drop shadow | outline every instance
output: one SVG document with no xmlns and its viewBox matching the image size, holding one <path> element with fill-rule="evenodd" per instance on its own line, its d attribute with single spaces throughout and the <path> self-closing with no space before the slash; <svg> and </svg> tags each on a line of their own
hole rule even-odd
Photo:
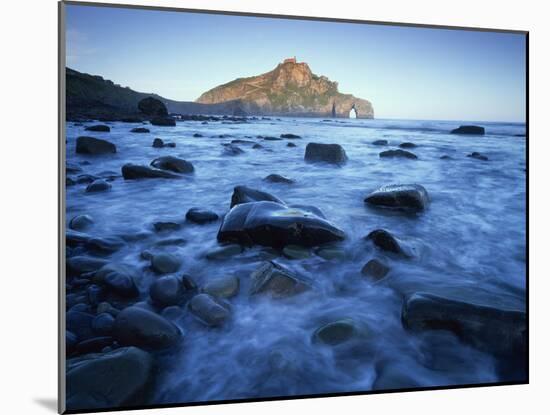
<svg viewBox="0 0 550 415">
<path fill-rule="evenodd" d="M 44 408 L 48 409 L 52 412 L 57 413 L 57 399 L 51 398 L 35 398 L 34 401 L 36 403 Z"/>
</svg>

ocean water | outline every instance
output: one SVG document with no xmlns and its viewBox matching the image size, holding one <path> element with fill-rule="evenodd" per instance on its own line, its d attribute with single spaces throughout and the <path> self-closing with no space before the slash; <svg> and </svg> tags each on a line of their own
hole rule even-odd
<svg viewBox="0 0 550 415">
<path fill-rule="evenodd" d="M 179 121 L 176 127 L 147 126 L 151 134 L 129 133 L 134 124 L 110 123 L 111 133 L 84 132 L 84 127 L 67 122 L 67 162 L 79 164 L 85 173 L 100 176 L 109 170 L 117 175 L 109 192 L 86 194 L 84 184 L 67 187 L 66 204 L 67 220 L 79 214 L 90 214 L 95 222 L 89 233 L 96 236 L 143 235 L 108 257 L 139 269 L 141 301 L 147 301 L 148 287 L 156 277 L 139 254 L 164 238 L 185 238 L 186 245 L 161 248 L 183 258 L 182 272 L 191 275 L 199 286 L 212 279 L 234 274 L 240 278 L 240 293 L 230 300 L 232 317 L 224 327 L 209 330 L 184 311 L 175 322 L 186 334 L 178 349 L 157 353 L 158 372 L 150 404 L 234 399 L 371 390 L 379 372 L 388 365 L 412 380 L 410 386 L 440 386 L 503 381 L 494 357 L 460 342 L 447 332 L 410 333 L 403 328 L 400 315 L 404 296 L 420 290 L 513 309 L 525 310 L 526 260 L 526 144 L 524 123 L 474 123 L 486 127 L 486 136 L 450 135 L 450 130 L 468 122 L 287 118 L 269 118 L 240 123 Z M 222 215 L 228 211 L 234 186 L 244 185 L 271 193 L 290 204 L 304 204 L 318 206 L 329 220 L 345 232 L 345 259 L 328 261 L 316 256 L 299 261 L 280 257 L 276 261 L 313 281 L 314 290 L 284 300 L 249 295 L 250 273 L 261 263 L 259 246 L 227 260 L 208 261 L 204 254 L 218 246 L 216 237 L 221 221 L 205 225 L 185 224 L 185 214 L 190 207 L 208 208 Z M 419 214 L 406 214 L 367 207 L 363 200 L 375 188 L 394 183 L 419 183 L 427 189 L 432 202 L 427 210 Z M 391 271 L 386 279 L 374 283 L 359 272 L 370 258 L 385 256 L 362 239 L 372 230 L 383 227 L 415 248 L 416 256 L 410 259 L 387 258 Z M 180 157 L 194 163 L 195 173 L 180 180 L 159 179 L 124 181 L 119 168 L 126 163 L 147 164 L 163 154 Z M 365 327 L 365 337 L 332 348 L 311 342 L 313 332 L 324 323 L 350 317 Z M 342 144 L 350 160 L 342 167 L 303 162 L 307 142 Z M 92 157 L 75 154 L 75 140 L 80 135 L 96 136 L 117 144 L 117 154 Z M 380 158 L 378 154 L 403 142 L 415 142 L 417 160 Z M 234 156 L 225 155 L 223 145 L 237 138 L 260 143 L 263 149 L 252 149 L 252 144 L 237 144 L 245 153 Z M 166 234 L 153 233 L 152 222 L 166 220 L 182 222 L 182 229 Z M 261 179 L 275 172 L 297 181 L 291 185 L 265 182 Z M 256 136 L 278 136 L 284 133 L 299 134 L 302 139 L 267 141 Z M 177 147 L 157 149 L 150 146 L 156 136 Z M 465 157 L 474 150 L 490 158 L 488 162 Z M 373 140 L 388 139 L 389 146 L 374 146 Z"/>
</svg>

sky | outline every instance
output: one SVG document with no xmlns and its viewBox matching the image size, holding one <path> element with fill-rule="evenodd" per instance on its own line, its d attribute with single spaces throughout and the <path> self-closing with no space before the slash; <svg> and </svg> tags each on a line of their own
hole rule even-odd
<svg viewBox="0 0 550 415">
<path fill-rule="evenodd" d="M 521 34 L 330 22 L 206 14 L 78 5 L 66 5 L 66 66 L 79 71 L 101 76 L 140 92 L 156 93 L 166 98 L 184 101 L 195 101 L 204 91 L 237 78 L 257 75 L 270 71 L 285 58 L 295 56 L 299 62 L 307 62 L 313 72 L 338 82 L 340 92 L 349 93 L 372 102 L 376 118 L 525 122 L 526 109 L 525 36 Z"/>
</svg>

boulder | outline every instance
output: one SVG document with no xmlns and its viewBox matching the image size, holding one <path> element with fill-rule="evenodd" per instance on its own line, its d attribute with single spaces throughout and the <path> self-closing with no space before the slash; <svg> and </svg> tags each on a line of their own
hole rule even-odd
<svg viewBox="0 0 550 415">
<path fill-rule="evenodd" d="M 130 180 L 150 178 L 181 178 L 181 176 L 164 170 L 154 169 L 147 166 L 141 165 L 129 164 L 125 164 L 121 169 L 124 180 Z"/>
<path fill-rule="evenodd" d="M 155 280 L 151 286 L 149 292 L 151 298 L 154 303 L 162 307 L 177 305 L 184 301 L 186 294 L 186 290 L 180 279 L 175 276 L 164 276 Z"/>
<path fill-rule="evenodd" d="M 150 166 L 163 170 L 167 170 L 172 171 L 178 173 L 193 173 L 194 169 L 193 164 L 185 160 L 176 157 L 170 156 L 164 156 L 155 159 L 151 162 Z"/>
<path fill-rule="evenodd" d="M 361 273 L 366 276 L 370 277 L 375 280 L 380 280 L 386 276 L 390 270 L 390 268 L 379 260 L 375 259 L 371 259 L 362 267 Z"/>
<path fill-rule="evenodd" d="M 311 338 L 315 342 L 319 342 L 327 345 L 334 346 L 345 342 L 351 339 L 358 334 L 358 330 L 353 320 L 349 319 L 344 319 L 336 321 L 324 325 L 316 330 Z"/>
<path fill-rule="evenodd" d="M 365 203 L 379 207 L 399 209 L 404 210 L 421 211 L 427 208 L 429 201 L 428 193 L 423 186 L 416 184 L 392 184 L 381 187 L 368 195 L 365 199 Z"/>
<path fill-rule="evenodd" d="M 285 134 L 281 134 L 280 137 L 286 139 L 297 139 L 302 138 L 301 136 L 289 133 Z"/>
<path fill-rule="evenodd" d="M 288 207 L 279 203 L 267 201 L 240 204 L 232 208 L 225 216 L 217 236 L 219 242 L 231 242 L 243 245 L 250 245 L 257 244 L 281 249 L 287 245 L 299 245 L 305 247 L 317 246 L 326 243 L 340 241 L 345 238 L 345 233 L 325 219 L 319 216 L 312 210 L 306 208 Z"/>
<path fill-rule="evenodd" d="M 295 143 L 289 142 L 285 145 L 288 147 L 297 147 Z"/>
<path fill-rule="evenodd" d="M 106 140 L 95 138 L 93 137 L 81 136 L 76 139 L 76 153 L 80 154 L 97 155 L 113 153 L 116 153 L 116 146 L 112 143 Z"/>
<path fill-rule="evenodd" d="M 89 193 L 102 192 L 107 191 L 111 189 L 112 185 L 106 181 L 102 179 L 96 179 L 86 187 L 86 192 Z"/>
<path fill-rule="evenodd" d="M 186 216 L 186 220 L 198 224 L 203 224 L 216 221 L 220 218 L 215 212 L 208 210 L 197 208 L 192 208 L 187 211 Z"/>
<path fill-rule="evenodd" d="M 447 155 L 443 155 L 439 158 L 442 160 L 451 160 L 452 158 L 451 156 Z"/>
<path fill-rule="evenodd" d="M 69 224 L 69 228 L 80 231 L 80 230 L 84 230 L 90 227 L 94 223 L 93 219 L 90 215 L 84 214 L 83 215 L 79 215 L 75 216 L 70 220 Z"/>
<path fill-rule="evenodd" d="M 473 158 L 484 161 L 488 161 L 489 160 L 488 157 L 477 152 L 474 152 L 466 156 L 472 158 Z"/>
<path fill-rule="evenodd" d="M 487 305 L 477 304 L 427 293 L 415 293 L 405 301 L 402 311 L 402 320 L 405 327 L 414 331 L 430 330 L 430 329 L 451 331 L 463 341 L 483 351 L 499 356 L 521 357 L 525 356 L 527 345 L 527 335 L 526 314 L 523 310 L 502 309 Z"/>
<path fill-rule="evenodd" d="M 379 139 L 372 142 L 373 145 L 381 146 L 385 146 L 388 145 L 388 140 L 383 139 Z"/>
<path fill-rule="evenodd" d="M 231 204 L 230 207 L 232 208 L 237 205 L 250 202 L 265 201 L 270 201 L 279 203 L 284 205 L 284 202 L 278 198 L 266 192 L 250 188 L 246 186 L 236 186 L 234 189 L 231 200 Z"/>
<path fill-rule="evenodd" d="M 93 281 L 104 286 L 114 293 L 122 297 L 129 298 L 133 298 L 139 296 L 139 291 L 136 284 L 136 280 L 137 278 L 135 270 L 128 266 L 123 264 L 109 263 L 97 271 L 93 277 Z"/>
<path fill-rule="evenodd" d="M 121 345 L 128 346 L 136 346 L 148 349 L 163 349 L 174 345 L 182 338 L 182 334 L 178 327 L 169 321 L 157 314 L 153 312 L 137 306 L 130 306 L 121 311 L 116 317 L 113 329 L 113 336 Z"/>
<path fill-rule="evenodd" d="M 485 131 L 484 127 L 472 125 L 463 125 L 453 130 L 452 129 L 451 134 L 456 134 L 475 135 L 484 135 Z"/>
<path fill-rule="evenodd" d="M 264 261 L 251 275 L 251 279 L 252 285 L 250 291 L 251 295 L 266 293 L 275 298 L 287 297 L 299 294 L 309 289 L 311 285 L 282 266 L 272 261 Z"/>
<path fill-rule="evenodd" d="M 213 327 L 217 327 L 223 325 L 230 316 L 230 311 L 228 307 L 220 301 L 213 297 L 205 293 L 201 293 L 192 298 L 189 303 L 189 310 L 199 321 L 208 326 Z"/>
<path fill-rule="evenodd" d="M 267 176 L 262 180 L 274 183 L 278 183 L 291 184 L 295 183 L 295 181 L 291 179 L 285 177 L 278 174 L 271 174 Z"/>
<path fill-rule="evenodd" d="M 148 116 L 156 116 L 163 117 L 168 115 L 167 108 L 163 102 L 155 98 L 151 97 L 147 97 L 139 101 L 137 106 L 140 112 Z"/>
<path fill-rule="evenodd" d="M 225 155 L 235 156 L 238 155 L 245 153 L 244 150 L 233 144 L 226 144 L 228 145 L 224 145 L 224 151 L 223 151 Z"/>
<path fill-rule="evenodd" d="M 155 138 L 153 141 L 152 147 L 156 148 L 160 148 L 164 147 L 164 142 L 163 140 L 159 138 Z"/>
<path fill-rule="evenodd" d="M 343 147 L 338 144 L 331 144 L 311 143 L 307 143 L 304 159 L 309 162 L 323 162 L 340 165 L 346 162 L 348 158 Z"/>
<path fill-rule="evenodd" d="M 174 255 L 166 253 L 160 253 L 152 256 L 151 261 L 151 268 L 157 273 L 162 274 L 173 273 L 179 270 L 181 266 L 181 260 Z"/>
<path fill-rule="evenodd" d="M 99 125 L 94 125 L 86 127 L 85 129 L 86 131 L 101 132 L 110 132 L 110 127 L 106 125 L 98 124 Z"/>
<path fill-rule="evenodd" d="M 401 254 L 405 256 L 410 256 L 405 248 L 401 246 L 400 241 L 387 231 L 383 229 L 378 229 L 369 233 L 365 239 L 370 240 L 381 250 L 391 252 L 397 254 Z"/>
<path fill-rule="evenodd" d="M 417 159 L 418 157 L 413 153 L 404 150 L 398 149 L 396 150 L 387 150 L 380 153 L 379 156 L 381 158 L 400 158 Z"/>
<path fill-rule="evenodd" d="M 417 145 L 411 142 L 404 142 L 398 145 L 400 146 L 398 147 L 403 148 L 413 148 L 417 147 Z"/>
<path fill-rule="evenodd" d="M 144 127 L 138 127 L 131 129 L 130 132 L 135 133 L 149 133 L 150 131 L 150 130 Z"/>
<path fill-rule="evenodd" d="M 202 289 L 203 292 L 208 294 L 214 297 L 223 298 L 229 298 L 233 297 L 238 294 L 239 289 L 240 285 L 240 281 L 238 277 L 234 276 L 224 276 L 226 277 L 217 278 L 206 282 Z"/>
<path fill-rule="evenodd" d="M 150 120 L 151 125 L 160 126 L 176 126 L 176 120 L 170 117 L 155 117 Z"/>
<path fill-rule="evenodd" d="M 68 410 L 78 410 L 111 409 L 127 405 L 135 405 L 140 402 L 140 395 L 145 391 L 153 373 L 153 360 L 151 355 L 144 351 L 134 347 L 117 349 L 103 354 L 92 354 L 68 360 L 66 378 L 66 406 Z"/>
</svg>

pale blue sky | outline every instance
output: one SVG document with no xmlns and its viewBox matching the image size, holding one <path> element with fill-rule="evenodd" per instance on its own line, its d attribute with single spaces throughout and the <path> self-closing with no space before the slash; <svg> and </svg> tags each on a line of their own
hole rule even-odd
<svg viewBox="0 0 550 415">
<path fill-rule="evenodd" d="M 153 92 L 170 99 L 191 101 L 210 88 L 237 78 L 255 75 L 271 70 L 285 57 L 294 56 L 308 63 L 313 72 L 339 82 L 339 91 L 372 101 L 376 118 L 439 119 L 446 120 L 525 121 L 525 36 L 521 34 L 417 28 L 380 25 L 309 21 L 86 6 L 67 5 L 67 67 L 100 76 L 141 92 Z"/>
</svg>

